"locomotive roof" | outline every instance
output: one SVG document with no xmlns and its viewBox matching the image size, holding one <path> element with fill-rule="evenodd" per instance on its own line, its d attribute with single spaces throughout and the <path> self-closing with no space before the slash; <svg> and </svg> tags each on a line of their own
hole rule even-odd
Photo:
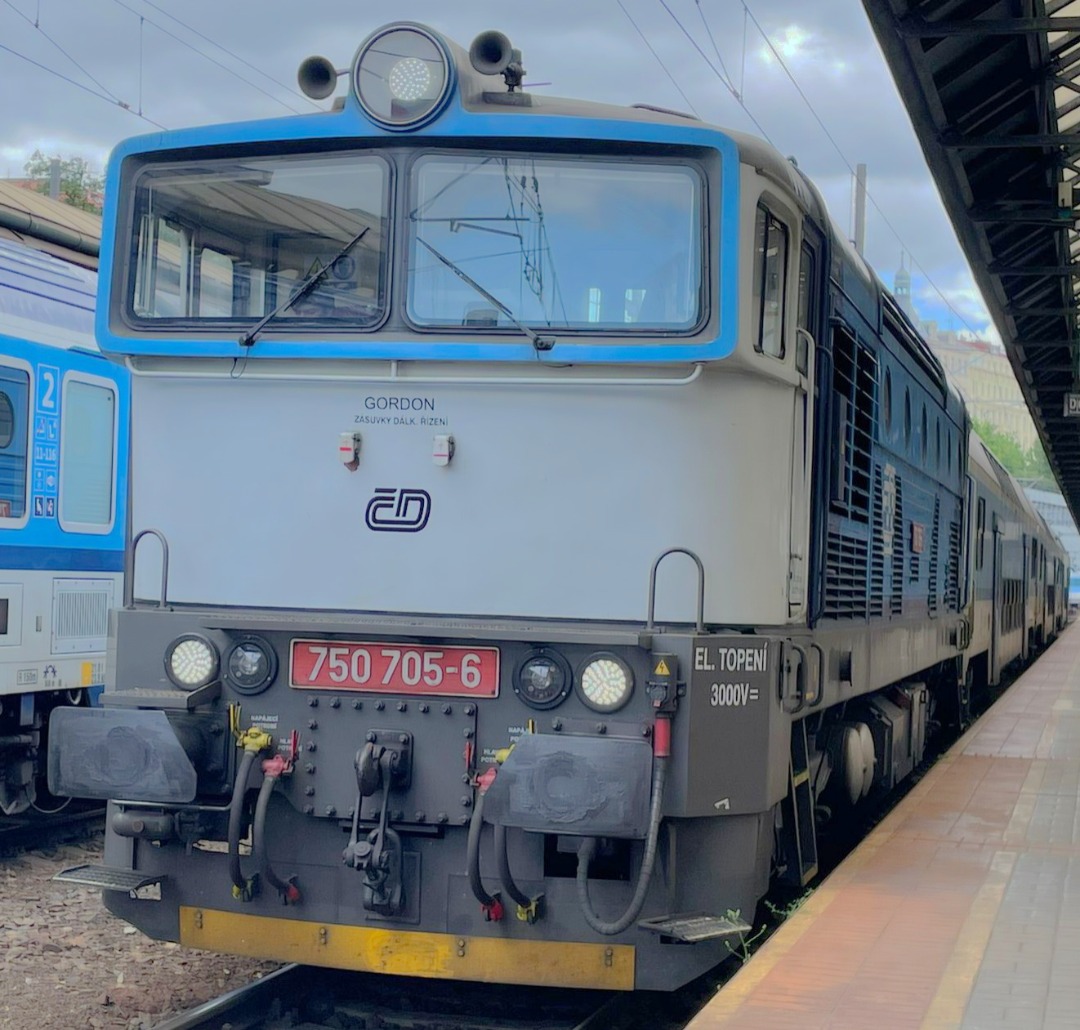
<svg viewBox="0 0 1080 1030">
<path fill-rule="evenodd" d="M 0 238 L 0 331 L 45 342 L 66 345 L 76 342 L 82 346 L 92 346 L 97 278 L 96 273 L 21 244 Z"/>
</svg>

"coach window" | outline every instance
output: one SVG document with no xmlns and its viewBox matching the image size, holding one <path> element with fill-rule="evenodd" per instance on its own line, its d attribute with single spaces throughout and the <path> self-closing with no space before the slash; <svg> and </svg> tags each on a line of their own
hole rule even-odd
<svg viewBox="0 0 1080 1030">
<path fill-rule="evenodd" d="M 758 206 L 755 235 L 755 259 L 754 300 L 758 317 L 757 350 L 772 357 L 783 358 L 785 353 L 783 332 L 788 246 L 788 228 L 765 208 Z"/>
<path fill-rule="evenodd" d="M 108 533 L 112 527 L 114 516 L 113 487 L 116 441 L 116 393 L 111 383 L 103 379 L 69 376 L 65 379 L 62 413 L 59 488 L 59 512 L 61 529 L 69 532 Z"/>
<path fill-rule="evenodd" d="M 910 393 L 907 387 L 905 387 L 904 400 L 904 438 L 905 448 L 910 448 L 911 442 L 912 425 L 911 418 L 911 408 Z"/>
<path fill-rule="evenodd" d="M 925 467 L 928 450 L 928 417 L 925 402 L 922 407 L 921 428 L 921 456 L 923 464 Z"/>
<path fill-rule="evenodd" d="M 7 367 L 0 367 L 0 519 L 22 519 L 26 514 L 26 495 L 29 440 L 28 409 L 29 405 L 29 376 L 26 372 Z"/>
</svg>

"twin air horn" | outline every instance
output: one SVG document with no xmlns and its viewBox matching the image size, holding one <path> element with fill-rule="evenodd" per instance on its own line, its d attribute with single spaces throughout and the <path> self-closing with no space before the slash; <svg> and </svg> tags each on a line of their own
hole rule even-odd
<svg viewBox="0 0 1080 1030">
<path fill-rule="evenodd" d="M 468 52 L 470 63 L 477 72 L 484 75 L 502 75 L 510 93 L 520 88 L 524 72 L 520 50 L 513 48 L 507 36 L 501 32 L 491 30 L 480 33 L 473 41 Z M 298 83 L 305 95 L 313 99 L 320 100 L 331 96 L 335 90 L 338 77 L 349 73 L 351 69 L 337 69 L 328 58 L 312 55 L 303 61 L 298 70 Z M 360 75 L 367 52 L 386 54 L 384 50 L 375 50 L 377 43 L 384 42 L 389 34 L 414 34 L 435 45 L 434 49 L 450 56 L 443 41 L 421 27 L 410 23 L 400 23 L 377 31 L 360 47 L 354 65 L 359 95 L 363 93 Z M 423 58 L 402 53 L 401 60 L 388 69 L 387 80 L 393 90 L 395 70 L 400 71 L 399 78 L 412 78 L 412 66 L 422 64 Z"/>
</svg>

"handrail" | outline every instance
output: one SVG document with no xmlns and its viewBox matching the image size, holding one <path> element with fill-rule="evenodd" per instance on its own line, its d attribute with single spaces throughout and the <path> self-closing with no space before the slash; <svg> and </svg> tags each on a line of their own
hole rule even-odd
<svg viewBox="0 0 1080 1030">
<path fill-rule="evenodd" d="M 131 556 L 129 574 L 125 582 L 124 591 L 124 608 L 134 608 L 134 591 L 136 550 L 139 543 L 145 536 L 151 535 L 158 539 L 162 550 L 161 583 L 159 601 L 159 608 L 165 608 L 167 604 L 167 590 L 169 555 L 167 540 L 162 532 L 152 528 L 140 531 L 133 539 L 130 546 L 130 552 Z"/>
<path fill-rule="evenodd" d="M 650 574 L 646 630 L 651 630 L 655 628 L 656 579 L 658 569 L 663 560 L 670 555 L 680 553 L 687 555 L 695 562 L 698 570 L 697 612 L 696 632 L 705 633 L 704 618 L 704 606 L 705 572 L 703 563 L 696 553 L 685 547 L 674 547 L 666 550 L 660 554 L 653 564 Z"/>
</svg>

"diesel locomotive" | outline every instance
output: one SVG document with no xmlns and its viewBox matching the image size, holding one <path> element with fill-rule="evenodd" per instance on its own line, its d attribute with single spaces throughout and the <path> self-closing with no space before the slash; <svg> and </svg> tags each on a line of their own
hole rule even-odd
<svg viewBox="0 0 1080 1030">
<path fill-rule="evenodd" d="M 1050 640 L 1066 620 L 1065 554 L 998 462 L 972 437 L 965 405 L 902 310 L 829 220 L 817 190 L 767 143 L 653 106 L 618 107 L 540 96 L 522 89 L 522 56 L 500 32 L 482 32 L 466 51 L 426 26 L 400 21 L 371 33 L 344 72 L 320 57 L 303 62 L 299 80 L 311 97 L 331 98 L 341 77 L 348 87 L 322 114 L 157 134 L 123 143 L 110 159 L 97 324 L 100 348 L 132 372 L 131 508 L 125 604 L 112 615 L 104 706 L 59 712 L 49 742 L 49 781 L 54 792 L 109 799 L 105 863 L 65 874 L 103 888 L 107 908 L 152 936 L 225 952 L 393 974 L 612 989 L 673 989 L 723 959 L 773 878 L 804 885 L 817 873 L 817 817 L 892 786 L 918 764 L 934 723 L 965 720 L 972 693 Z"/>
</svg>

